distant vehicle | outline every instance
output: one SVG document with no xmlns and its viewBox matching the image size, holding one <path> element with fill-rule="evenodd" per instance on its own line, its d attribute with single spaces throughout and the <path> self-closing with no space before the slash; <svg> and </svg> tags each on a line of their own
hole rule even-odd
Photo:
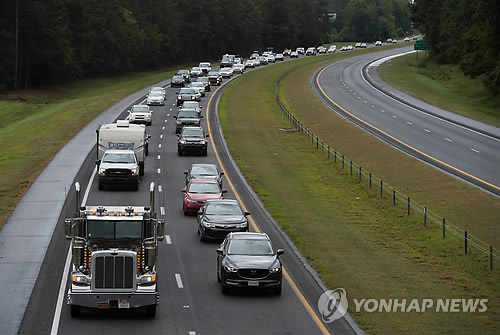
<svg viewBox="0 0 500 335">
<path fill-rule="evenodd" d="M 385 41 L 388 43 L 392 43 L 392 38 L 389 38 Z"/>
<path fill-rule="evenodd" d="M 292 51 L 290 54 L 290 58 L 298 58 L 299 56 L 298 52 L 296 51 Z"/>
<path fill-rule="evenodd" d="M 180 109 L 176 116 L 174 116 L 174 119 L 176 119 L 176 133 L 180 132 L 184 126 L 200 126 L 202 116 L 198 113 L 196 109 L 195 109 L 189 108 L 191 109 Z"/>
<path fill-rule="evenodd" d="M 267 57 L 263 56 L 261 56 L 258 58 L 260 65 L 267 65 L 268 63 Z"/>
<path fill-rule="evenodd" d="M 405 42 L 409 42 L 410 40 L 410 38 L 409 37 L 405 37 L 404 40 Z"/>
<path fill-rule="evenodd" d="M 315 55 L 316 53 L 316 49 L 313 47 L 311 47 L 307 49 L 305 53 L 306 57 L 307 56 Z"/>
<path fill-rule="evenodd" d="M 275 57 L 273 55 L 269 54 L 266 56 L 266 58 L 269 64 L 270 63 L 275 63 Z"/>
<path fill-rule="evenodd" d="M 340 51 L 347 51 L 347 46 L 342 46 L 340 49 Z"/>
<path fill-rule="evenodd" d="M 220 67 L 221 69 L 226 67 L 230 67 L 234 64 L 233 63 L 231 59 L 227 57 L 223 57 L 221 61 L 220 62 Z"/>
<path fill-rule="evenodd" d="M 192 179 L 209 179 L 216 180 L 222 189 L 222 177 L 224 174 L 224 172 L 220 171 L 215 164 L 192 164 L 188 170 L 184 172 L 185 176 L 186 186 Z"/>
<path fill-rule="evenodd" d="M 354 49 L 352 45 L 348 45 L 346 49 L 347 51 L 352 50 Z"/>
<path fill-rule="evenodd" d="M 200 82 L 204 84 L 205 86 L 205 91 L 207 92 L 211 90 L 209 79 L 208 80 L 207 76 L 202 76 L 204 77 L 198 77 L 196 81 L 196 82 Z"/>
<path fill-rule="evenodd" d="M 222 78 L 218 71 L 211 71 L 207 75 L 211 86 L 212 85 L 221 85 L 222 81 Z"/>
<path fill-rule="evenodd" d="M 149 91 L 148 94 L 155 93 L 159 93 L 163 95 L 165 99 L 166 93 L 166 92 L 164 88 L 159 86 L 156 87 L 152 87 Z"/>
<path fill-rule="evenodd" d="M 283 56 L 290 56 L 291 52 L 291 49 L 285 49 L 283 52 Z"/>
<path fill-rule="evenodd" d="M 182 105 L 181 104 L 180 109 L 195 109 L 198 113 L 201 116 L 202 106 L 198 101 L 184 101 Z"/>
<path fill-rule="evenodd" d="M 219 73 L 222 78 L 230 78 L 233 74 L 234 71 L 233 71 L 232 67 L 224 67 L 219 70 Z"/>
<path fill-rule="evenodd" d="M 235 64 L 233 67 L 233 73 L 239 73 L 239 74 L 243 73 L 245 69 L 245 65 L 243 64 Z"/>
<path fill-rule="evenodd" d="M 147 105 L 133 105 L 131 109 L 127 111 L 129 112 L 129 114 L 128 119 L 129 123 L 136 123 L 138 124 L 143 123 L 149 125 L 153 124 L 152 123 L 152 113 L 149 106 Z"/>
<path fill-rule="evenodd" d="M 201 96 L 204 98 L 206 90 L 205 92 L 206 86 L 203 82 L 194 81 L 196 82 L 192 82 L 189 86 L 191 88 L 197 89 Z"/>
<path fill-rule="evenodd" d="M 177 106 L 183 105 L 184 101 L 193 101 L 191 100 L 197 101 L 201 101 L 201 94 L 196 90 L 192 88 L 185 87 L 180 89 L 180 90 L 177 94 Z"/>
<path fill-rule="evenodd" d="M 148 105 L 160 105 L 164 106 L 165 96 L 165 95 L 160 92 L 156 91 L 152 91 L 154 92 L 150 92 L 147 96 L 146 103 Z"/>
<path fill-rule="evenodd" d="M 379 40 L 375 42 L 375 46 L 382 46 L 382 41 Z"/>
<path fill-rule="evenodd" d="M 171 80 L 171 87 L 184 87 L 185 85 L 185 81 L 183 76 L 179 75 L 174 75 Z"/>
<path fill-rule="evenodd" d="M 179 75 L 183 76 L 186 83 L 189 83 L 191 80 L 191 75 L 189 70 L 178 70 L 176 74 Z"/>
<path fill-rule="evenodd" d="M 207 62 L 203 62 L 199 64 L 199 66 L 202 71 L 202 73 L 206 75 L 207 74 L 211 71 L 211 63 Z"/>
<path fill-rule="evenodd" d="M 332 45 L 328 48 L 327 53 L 335 53 L 337 48 L 336 49 L 336 45 Z"/>
<path fill-rule="evenodd" d="M 191 72 L 190 70 L 191 76 L 192 77 L 197 77 L 201 75 L 202 75 L 202 71 L 200 67 L 192 67 Z"/>
<path fill-rule="evenodd" d="M 227 293 L 230 288 L 246 288 L 271 289 L 277 294 L 281 294 L 282 286 L 282 266 L 280 260 L 280 256 L 284 254 L 284 250 L 280 249 L 275 251 L 268 235 L 264 233 L 244 232 L 228 233 L 217 252 L 217 280 L 221 285 L 222 293 Z"/>
<path fill-rule="evenodd" d="M 198 233 L 201 241 L 208 239 L 223 239 L 231 232 L 248 232 L 248 221 L 247 217 L 251 213 L 243 211 L 237 200 L 222 199 L 220 200 L 207 200 L 198 212 L 197 218 L 198 224 Z"/>
<path fill-rule="evenodd" d="M 326 49 L 325 47 L 321 46 L 320 45 L 317 49 L 317 53 L 320 54 L 325 54 L 327 50 Z"/>
<path fill-rule="evenodd" d="M 298 47 L 296 50 L 297 53 L 299 54 L 303 54 L 305 53 L 305 49 L 302 47 Z"/>
<path fill-rule="evenodd" d="M 204 132 L 203 128 L 197 127 L 187 126 L 189 127 L 183 127 L 178 137 L 177 146 L 178 144 L 178 155 L 181 156 L 188 152 L 197 152 L 204 156 L 208 155 L 207 154 L 208 142 L 206 138 L 210 136 Z"/>
<path fill-rule="evenodd" d="M 367 47 L 366 43 L 361 43 L 360 48 L 366 48 Z"/>
<path fill-rule="evenodd" d="M 224 194 L 228 190 L 221 189 L 217 181 L 213 180 L 191 180 L 186 187 L 181 190 L 184 194 L 183 201 L 183 212 L 185 216 L 191 213 L 197 213 L 207 200 L 213 200 L 224 199 Z"/>
<path fill-rule="evenodd" d="M 139 177 L 140 173 L 138 160 L 133 150 L 127 149 L 111 149 L 106 151 L 105 151 L 101 159 L 97 161 L 98 171 L 98 186 L 99 190 L 103 190 L 105 186 L 111 184 L 118 185 L 131 184 L 134 190 L 138 190 L 139 184 Z"/>
<path fill-rule="evenodd" d="M 355 44 L 354 48 L 360 48 L 361 47 L 361 43 L 359 42 Z"/>
<path fill-rule="evenodd" d="M 252 59 L 248 59 L 250 60 L 245 61 L 245 67 L 254 68 L 255 66 L 254 61 Z"/>
<path fill-rule="evenodd" d="M 251 54 L 250 59 L 258 59 L 259 55 L 260 57 L 259 53 L 254 52 L 254 53 Z"/>
<path fill-rule="evenodd" d="M 283 61 L 284 59 L 284 55 L 281 53 L 277 53 L 275 56 L 275 61 Z"/>
<path fill-rule="evenodd" d="M 394 44 L 398 42 L 397 39 L 393 39 L 392 42 Z"/>
</svg>

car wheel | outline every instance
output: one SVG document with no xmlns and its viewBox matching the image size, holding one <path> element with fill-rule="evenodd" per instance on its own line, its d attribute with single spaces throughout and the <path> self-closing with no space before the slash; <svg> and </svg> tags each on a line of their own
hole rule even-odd
<svg viewBox="0 0 500 335">
<path fill-rule="evenodd" d="M 221 281 L 220 275 L 218 269 L 217 271 L 217 282 L 220 283 Z"/>
<path fill-rule="evenodd" d="M 206 237 L 205 239 L 203 232 L 198 231 L 200 240 L 200 242 L 204 242 L 206 241 Z"/>
<path fill-rule="evenodd" d="M 149 152 L 149 145 L 150 144 L 146 143 L 145 148 L 145 156 L 148 156 Z"/>
<path fill-rule="evenodd" d="M 182 150 L 178 149 L 178 156 L 183 156 L 183 154 Z"/>
<path fill-rule="evenodd" d="M 75 305 L 71 305 L 70 312 L 70 313 L 72 317 L 76 317 L 80 316 L 81 312 L 81 306 Z"/>
<path fill-rule="evenodd" d="M 205 148 L 202 153 L 203 156 L 207 156 L 207 148 Z"/>
<path fill-rule="evenodd" d="M 282 289 L 282 285 L 280 282 L 280 285 L 276 288 L 273 289 L 273 293 L 277 295 L 281 295 Z"/>
<path fill-rule="evenodd" d="M 104 190 L 104 184 L 100 182 L 98 184 L 98 189 L 100 190 Z"/>
<path fill-rule="evenodd" d="M 139 175 L 142 176 L 144 175 L 144 166 L 145 165 L 141 164 L 139 166 Z"/>
<path fill-rule="evenodd" d="M 183 203 L 182 210 L 183 208 L 183 213 L 186 217 L 188 214 L 188 212 L 187 212 L 185 207 Z"/>
</svg>

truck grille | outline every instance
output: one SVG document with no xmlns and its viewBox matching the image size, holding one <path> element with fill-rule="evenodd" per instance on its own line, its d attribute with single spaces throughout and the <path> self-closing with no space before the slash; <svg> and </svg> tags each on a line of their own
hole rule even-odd
<svg viewBox="0 0 500 335">
<path fill-rule="evenodd" d="M 106 175 L 112 177 L 120 177 L 131 176 L 132 174 L 131 170 L 129 169 L 107 169 L 106 171 Z"/>
<path fill-rule="evenodd" d="M 126 256 L 120 255 L 118 256 L 99 256 L 95 258 L 95 263 L 93 264 L 95 267 L 94 275 L 95 283 L 95 288 L 100 289 L 124 289 L 133 288 L 133 279 L 135 275 L 134 260 L 132 256 Z"/>
</svg>

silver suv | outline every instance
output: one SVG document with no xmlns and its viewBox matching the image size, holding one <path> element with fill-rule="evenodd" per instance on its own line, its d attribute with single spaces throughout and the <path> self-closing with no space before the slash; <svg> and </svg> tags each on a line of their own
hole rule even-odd
<svg viewBox="0 0 500 335">
<path fill-rule="evenodd" d="M 152 113 L 149 106 L 145 105 L 134 105 L 129 111 L 128 109 L 129 114 L 128 119 L 130 123 L 142 123 L 147 125 L 151 125 L 152 123 Z"/>
</svg>

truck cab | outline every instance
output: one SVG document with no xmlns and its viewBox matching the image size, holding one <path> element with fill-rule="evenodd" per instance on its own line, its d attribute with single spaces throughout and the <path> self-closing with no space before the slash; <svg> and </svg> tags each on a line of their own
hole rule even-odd
<svg viewBox="0 0 500 335">
<path fill-rule="evenodd" d="M 126 184 L 132 186 L 134 190 L 138 190 L 140 180 L 139 179 L 139 164 L 136 156 L 133 150 L 121 149 L 110 149 L 103 154 L 102 159 L 97 161 L 98 169 L 98 186 L 99 190 L 104 189 L 105 185 L 113 184 L 116 185 L 122 185 Z"/>
</svg>

